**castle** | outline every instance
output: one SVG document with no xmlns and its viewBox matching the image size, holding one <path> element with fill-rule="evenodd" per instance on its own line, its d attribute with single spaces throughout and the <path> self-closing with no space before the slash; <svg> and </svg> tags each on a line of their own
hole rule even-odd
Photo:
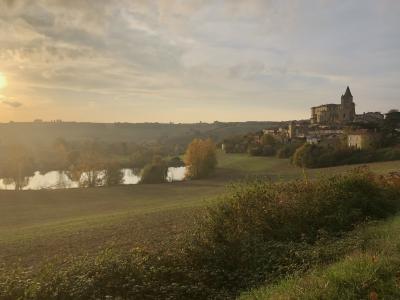
<svg viewBox="0 0 400 300">
<path fill-rule="evenodd" d="M 340 125 L 348 123 L 353 121 L 355 117 L 355 104 L 353 101 L 353 97 L 350 91 L 349 87 L 346 88 L 345 94 L 341 96 L 341 104 L 326 104 L 311 108 L 311 123 L 313 124 Z"/>
</svg>

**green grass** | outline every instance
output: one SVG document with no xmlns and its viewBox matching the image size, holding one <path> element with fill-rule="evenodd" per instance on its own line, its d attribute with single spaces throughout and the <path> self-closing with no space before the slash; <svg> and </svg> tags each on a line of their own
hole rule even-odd
<svg viewBox="0 0 400 300">
<path fill-rule="evenodd" d="M 262 287 L 243 294 L 239 300 L 290 299 L 335 299 L 339 300 L 362 299 L 400 299 L 400 279 L 399 275 L 400 267 L 400 215 L 390 220 L 369 226 L 354 233 L 360 240 L 358 249 L 348 255 L 339 261 L 327 267 L 318 267 L 303 276 L 295 276 L 282 281 L 275 285 Z M 379 298 L 372 298 L 375 294 Z"/>
<path fill-rule="evenodd" d="M 6 261 L 10 264 L 19 261 L 24 265 L 38 264 L 48 258 L 70 254 L 95 251 L 106 247 L 127 248 L 142 246 L 149 248 L 162 246 L 168 248 L 168 243 L 172 242 L 190 226 L 197 208 L 224 191 L 224 187 L 229 181 L 239 179 L 249 175 L 264 175 L 274 179 L 286 180 L 304 177 L 302 170 L 290 164 L 288 160 L 271 157 L 253 157 L 243 154 L 225 154 L 219 151 L 218 156 L 219 165 L 215 177 L 205 180 L 168 184 L 123 186 L 106 188 L 29 191 L 0 191 L 0 261 Z M 384 173 L 400 169 L 400 161 L 368 164 L 372 170 L 379 173 Z M 340 172 L 354 168 L 355 165 L 331 168 L 310 170 L 306 173 L 311 177 Z"/>
<path fill-rule="evenodd" d="M 303 177 L 305 174 L 311 178 L 315 178 L 323 175 L 327 175 L 344 172 L 354 168 L 366 165 L 374 172 L 381 174 L 391 172 L 398 171 L 400 168 L 400 161 L 381 162 L 355 165 L 349 165 L 316 169 L 307 169 L 303 171 L 302 169 L 292 165 L 288 159 L 279 159 L 275 157 L 253 157 L 246 154 L 225 154 L 222 152 L 218 152 L 218 167 L 222 173 L 232 177 L 239 177 L 247 175 L 260 175 L 269 176 L 273 179 L 289 180 Z"/>
</svg>

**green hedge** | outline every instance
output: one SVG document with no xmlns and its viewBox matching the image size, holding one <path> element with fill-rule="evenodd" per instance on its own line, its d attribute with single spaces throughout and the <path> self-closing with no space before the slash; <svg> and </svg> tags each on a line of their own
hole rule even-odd
<svg viewBox="0 0 400 300">
<path fill-rule="evenodd" d="M 316 168 L 333 166 L 365 163 L 387 161 L 396 160 L 400 160 L 400 149 L 395 147 L 377 149 L 365 150 L 359 150 L 347 148 L 342 149 L 338 149 L 316 145 L 305 144 L 297 149 L 292 158 L 292 162 L 297 166 L 309 168 Z"/>
</svg>

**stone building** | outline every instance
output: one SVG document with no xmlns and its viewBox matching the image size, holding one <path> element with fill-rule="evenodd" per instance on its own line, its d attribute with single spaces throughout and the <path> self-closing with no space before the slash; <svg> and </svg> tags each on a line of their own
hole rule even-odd
<svg viewBox="0 0 400 300">
<path fill-rule="evenodd" d="M 345 94 L 341 96 L 341 104 L 326 104 L 311 108 L 311 124 L 325 124 L 330 125 L 341 124 L 345 124 L 353 121 L 355 117 L 355 104 L 353 101 L 353 97 L 350 91 L 349 87 L 346 88 Z"/>
<path fill-rule="evenodd" d="M 368 112 L 366 113 L 360 114 L 355 116 L 354 122 L 363 123 L 375 123 L 380 122 L 384 120 L 384 116 L 382 113 L 378 112 Z"/>
<path fill-rule="evenodd" d="M 347 139 L 348 147 L 355 149 L 365 150 L 366 149 L 371 149 L 376 147 L 381 137 L 379 133 L 364 129 L 365 130 L 359 130 L 355 132 L 348 134 Z"/>
<path fill-rule="evenodd" d="M 348 147 L 362 150 L 372 148 L 372 140 L 370 135 L 366 133 L 359 133 L 357 134 L 349 134 L 348 137 Z"/>
</svg>

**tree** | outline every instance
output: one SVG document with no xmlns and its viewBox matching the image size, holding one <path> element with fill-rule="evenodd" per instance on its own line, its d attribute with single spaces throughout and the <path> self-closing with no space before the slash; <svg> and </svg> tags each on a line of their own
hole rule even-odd
<svg viewBox="0 0 400 300">
<path fill-rule="evenodd" d="M 130 165 L 134 168 L 142 168 L 147 165 L 151 164 L 154 154 L 154 152 L 146 147 L 139 147 L 137 150 L 130 155 Z"/>
<path fill-rule="evenodd" d="M 321 155 L 323 149 L 319 146 L 305 143 L 305 144 L 298 148 L 295 152 L 292 158 L 292 163 L 300 167 L 307 168 L 312 168 L 318 166 L 318 160 Z"/>
<path fill-rule="evenodd" d="M 216 167 L 217 163 L 216 153 L 216 149 L 215 145 L 211 139 L 201 140 L 203 139 L 194 139 L 188 147 L 185 154 L 185 163 L 187 167 L 186 177 L 194 179 L 204 178 L 208 176 L 213 173 Z"/>
<path fill-rule="evenodd" d="M 10 145 L 12 146 L 5 147 L 3 151 L 0 163 L 0 176 L 7 180 L 6 181 L 15 183 L 15 190 L 22 190 L 22 188 L 28 184 L 28 180 L 30 176 L 33 176 L 35 171 L 36 171 L 34 161 L 32 155 L 29 150 L 25 147 L 21 145 Z"/>
<path fill-rule="evenodd" d="M 277 143 L 277 140 L 270 134 L 264 134 L 261 138 L 261 143 L 262 145 L 266 145 L 274 147 Z"/>
<path fill-rule="evenodd" d="M 382 127 L 383 135 L 383 140 L 382 142 L 383 146 L 391 146 L 397 144 L 399 141 L 400 131 L 399 133 L 400 123 L 400 112 L 395 109 L 391 109 L 386 115 L 386 117 L 383 123 L 383 129 Z"/>
<path fill-rule="evenodd" d="M 104 171 L 105 163 L 103 157 L 99 151 L 96 143 L 89 143 L 79 154 L 76 164 L 72 166 L 70 174 L 72 179 L 79 181 L 79 185 L 85 187 L 93 187 L 101 185 L 102 179 L 101 181 L 100 174 Z"/>
<path fill-rule="evenodd" d="M 149 164 L 145 166 L 141 173 L 141 178 L 140 183 L 151 184 L 162 183 L 166 182 L 166 180 L 168 169 L 167 163 L 158 156 L 156 156 L 155 158 L 154 156 L 152 163 Z"/>
<path fill-rule="evenodd" d="M 179 167 L 184 167 L 185 165 L 185 164 L 181 158 L 176 156 L 176 157 L 171 158 L 168 162 L 168 167 L 178 168 Z"/>
<path fill-rule="evenodd" d="M 121 169 L 121 167 L 117 162 L 113 161 L 110 161 L 105 164 L 104 169 L 104 184 L 108 186 L 112 186 L 119 185 L 123 183 L 123 173 Z"/>
</svg>

